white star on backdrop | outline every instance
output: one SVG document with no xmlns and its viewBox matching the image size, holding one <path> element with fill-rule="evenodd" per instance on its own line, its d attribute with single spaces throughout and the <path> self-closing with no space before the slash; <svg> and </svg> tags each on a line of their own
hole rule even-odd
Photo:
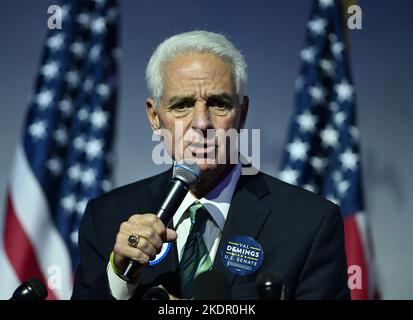
<svg viewBox="0 0 413 320">
<path fill-rule="evenodd" d="M 307 110 L 297 117 L 297 122 L 301 131 L 305 133 L 308 132 L 312 132 L 315 130 L 315 126 L 318 120 L 317 120 L 316 116 L 315 116 L 308 111 Z"/>
<path fill-rule="evenodd" d="M 339 135 L 337 131 L 330 126 L 327 126 L 326 128 L 321 131 L 320 136 L 322 143 L 325 147 L 333 147 L 333 148 L 337 147 L 339 140 Z"/>
<path fill-rule="evenodd" d="M 84 91 L 88 92 L 92 89 L 94 84 L 92 79 L 91 78 L 87 78 L 83 83 L 83 87 Z"/>
<path fill-rule="evenodd" d="M 307 26 L 310 30 L 310 32 L 314 35 L 322 35 L 325 33 L 325 29 L 327 25 L 327 21 L 325 19 L 319 18 L 315 18 L 314 20 L 310 20 L 307 25 Z"/>
<path fill-rule="evenodd" d="M 354 91 L 353 87 L 345 80 L 343 80 L 338 84 L 336 84 L 334 90 L 336 91 L 338 100 L 341 102 L 347 101 L 351 102 Z"/>
<path fill-rule="evenodd" d="M 89 112 L 84 108 L 83 108 L 79 110 L 77 116 L 78 114 L 78 118 L 80 121 L 84 121 L 87 120 L 89 116 Z"/>
<path fill-rule="evenodd" d="M 331 49 L 334 55 L 337 59 L 341 58 L 341 54 L 344 49 L 344 44 L 340 42 L 336 42 L 331 45 Z"/>
<path fill-rule="evenodd" d="M 64 146 L 66 145 L 68 141 L 68 137 L 67 130 L 63 127 L 59 127 L 59 128 L 55 130 L 53 134 L 54 138 L 60 146 Z"/>
<path fill-rule="evenodd" d="M 88 200 L 84 198 L 85 199 L 83 199 L 77 203 L 76 210 L 79 215 L 82 216 L 85 211 L 88 201 Z"/>
<path fill-rule="evenodd" d="M 107 192 L 111 190 L 112 186 L 112 184 L 110 180 L 108 179 L 106 179 L 102 181 L 101 187 L 104 192 Z"/>
<path fill-rule="evenodd" d="M 108 85 L 102 83 L 97 86 L 96 91 L 102 98 L 106 98 L 108 97 L 110 93 L 110 89 Z"/>
<path fill-rule="evenodd" d="M 322 174 L 327 166 L 327 160 L 323 158 L 319 157 L 314 157 L 312 158 L 311 158 L 310 162 L 312 166 L 317 172 L 318 174 Z"/>
<path fill-rule="evenodd" d="M 70 11 L 70 7 L 69 5 L 66 5 L 62 6 L 62 11 L 61 9 L 62 16 L 62 20 L 64 20 L 68 17 L 71 10 Z"/>
<path fill-rule="evenodd" d="M 99 17 L 95 19 L 94 19 L 91 25 L 92 32 L 97 33 L 103 33 L 106 29 L 106 22 L 104 18 L 103 17 Z"/>
<path fill-rule="evenodd" d="M 333 5 L 333 1 L 335 0 L 318 0 L 319 3 L 322 8 L 326 8 L 331 6 Z"/>
<path fill-rule="evenodd" d="M 58 33 L 54 35 L 47 40 L 47 45 L 50 49 L 55 51 L 59 50 L 62 46 L 64 42 L 64 36 L 62 33 Z"/>
<path fill-rule="evenodd" d="M 329 108 L 332 113 L 334 113 L 338 112 L 339 108 L 339 104 L 338 106 L 337 102 L 333 101 L 329 104 Z"/>
<path fill-rule="evenodd" d="M 78 243 L 78 230 L 74 230 L 72 233 L 71 231 L 70 238 L 73 244 L 77 245 Z"/>
<path fill-rule="evenodd" d="M 61 204 L 64 209 L 70 212 L 74 211 L 76 207 L 76 199 L 74 195 L 72 194 L 71 194 L 63 198 L 62 199 Z"/>
<path fill-rule="evenodd" d="M 358 128 L 354 126 L 350 126 L 349 128 L 349 132 L 352 138 L 355 142 L 358 142 L 359 140 L 359 132 Z"/>
<path fill-rule="evenodd" d="M 311 192 L 316 193 L 316 189 L 314 185 L 311 184 L 307 184 L 303 186 L 303 188 Z"/>
<path fill-rule="evenodd" d="M 295 139 L 293 142 L 287 145 L 287 150 L 289 153 L 292 160 L 295 161 L 299 160 L 301 161 L 305 161 L 307 157 L 307 153 L 309 149 L 308 143 L 303 142 L 299 139 Z"/>
<path fill-rule="evenodd" d="M 295 81 L 294 85 L 296 90 L 300 90 L 302 89 L 304 84 L 304 80 L 302 76 L 300 75 Z"/>
<path fill-rule="evenodd" d="M 337 186 L 337 189 L 339 194 L 341 198 L 345 196 L 346 193 L 350 187 L 350 185 L 349 181 L 344 180 L 340 182 L 339 182 Z"/>
<path fill-rule="evenodd" d="M 81 42 L 74 42 L 71 46 L 70 48 L 72 53 L 78 58 L 82 58 L 85 55 L 86 51 L 85 45 Z"/>
<path fill-rule="evenodd" d="M 103 141 L 98 139 L 91 139 L 91 140 L 87 142 L 85 148 L 86 154 L 89 159 L 93 159 L 101 155 L 102 153 L 103 145 Z"/>
<path fill-rule="evenodd" d="M 69 84 L 71 88 L 76 88 L 80 82 L 80 80 L 79 73 L 75 70 L 71 70 L 67 72 L 65 76 L 65 79 Z"/>
<path fill-rule="evenodd" d="M 335 65 L 334 61 L 327 59 L 324 59 L 320 60 L 320 66 L 324 73 L 331 78 L 333 78 L 335 75 Z"/>
<path fill-rule="evenodd" d="M 52 91 L 50 90 L 42 90 L 36 97 L 36 102 L 42 110 L 47 109 L 50 105 L 52 101 L 54 96 Z"/>
<path fill-rule="evenodd" d="M 349 148 L 345 150 L 345 152 L 340 155 L 339 158 L 342 163 L 344 169 L 347 170 L 355 171 L 357 168 L 357 163 L 359 159 L 358 155 L 355 153 Z"/>
<path fill-rule="evenodd" d="M 64 99 L 60 101 L 58 107 L 59 109 L 62 113 L 65 118 L 69 117 L 70 116 L 73 109 L 73 107 L 69 99 Z"/>
<path fill-rule="evenodd" d="M 341 127 L 346 119 L 346 113 L 341 111 L 339 112 L 334 114 L 334 121 L 338 127 Z"/>
<path fill-rule="evenodd" d="M 77 165 L 71 166 L 68 170 L 68 172 L 69 178 L 75 182 L 79 181 L 81 177 L 82 173 L 82 170 L 79 164 L 75 164 Z"/>
<path fill-rule="evenodd" d="M 339 206 L 340 206 L 340 200 L 333 196 L 333 195 L 329 195 L 325 198 L 328 200 L 334 203 Z"/>
<path fill-rule="evenodd" d="M 84 137 L 82 136 L 84 135 L 79 135 L 81 136 L 76 137 L 73 141 L 74 148 L 79 151 L 83 151 L 85 147 L 86 142 Z"/>
<path fill-rule="evenodd" d="M 62 170 L 62 163 L 60 159 L 56 157 L 49 159 L 46 164 L 46 166 L 51 172 L 53 176 L 57 176 L 61 174 Z"/>
<path fill-rule="evenodd" d="M 46 125 L 44 121 L 38 121 L 34 123 L 33 123 L 29 126 L 28 131 L 33 138 L 37 140 L 37 139 L 41 139 L 45 137 L 46 133 Z"/>
<path fill-rule="evenodd" d="M 311 96 L 313 103 L 317 104 L 321 104 L 324 103 L 325 99 L 325 91 L 322 86 L 318 85 L 314 86 L 309 88 L 309 95 Z"/>
<path fill-rule="evenodd" d="M 91 18 L 89 14 L 84 13 L 80 13 L 77 18 L 76 20 L 82 27 L 87 28 L 89 25 L 91 21 Z"/>
<path fill-rule="evenodd" d="M 96 129 L 101 129 L 105 127 L 106 127 L 108 120 L 109 117 L 107 112 L 105 112 L 101 109 L 96 109 L 98 110 L 94 110 L 90 115 L 90 119 L 92 126 Z"/>
<path fill-rule="evenodd" d="M 81 177 L 81 182 L 84 187 L 89 187 L 95 183 L 96 179 L 96 171 L 90 168 L 85 170 L 84 170 Z"/>
<path fill-rule="evenodd" d="M 100 57 L 102 48 L 101 47 L 98 43 L 91 48 L 91 49 L 89 53 L 89 58 L 94 62 L 96 62 L 98 59 Z"/>
<path fill-rule="evenodd" d="M 310 47 L 303 49 L 300 53 L 301 58 L 306 62 L 308 63 L 312 63 L 315 61 L 316 49 L 313 47 Z"/>
<path fill-rule="evenodd" d="M 299 174 L 298 170 L 294 170 L 290 167 L 283 170 L 279 173 L 279 178 L 285 182 L 292 184 L 297 184 Z"/>
</svg>

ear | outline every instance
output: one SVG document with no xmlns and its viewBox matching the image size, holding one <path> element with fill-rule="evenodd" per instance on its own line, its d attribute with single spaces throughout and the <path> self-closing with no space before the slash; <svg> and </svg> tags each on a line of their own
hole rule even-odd
<svg viewBox="0 0 413 320">
<path fill-rule="evenodd" d="M 157 109 L 156 108 L 156 101 L 152 98 L 147 98 L 145 103 L 146 105 L 146 110 L 149 122 L 154 133 L 155 134 L 160 136 L 161 134 L 160 122 Z"/>
<path fill-rule="evenodd" d="M 247 117 L 249 105 L 249 97 L 244 95 L 243 100 L 241 107 L 240 124 L 240 129 L 243 129 L 245 125 Z"/>
</svg>

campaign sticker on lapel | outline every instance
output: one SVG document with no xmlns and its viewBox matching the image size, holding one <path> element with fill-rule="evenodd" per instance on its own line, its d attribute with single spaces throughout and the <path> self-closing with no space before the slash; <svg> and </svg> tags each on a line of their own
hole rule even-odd
<svg viewBox="0 0 413 320">
<path fill-rule="evenodd" d="M 149 264 L 147 265 L 151 266 L 155 265 L 161 262 L 166 256 L 170 250 L 170 249 L 172 246 L 172 244 L 170 243 L 164 243 L 161 250 L 156 256 L 154 260 L 149 261 Z"/>
<path fill-rule="evenodd" d="M 246 236 L 234 236 L 227 241 L 222 248 L 221 253 L 221 258 L 222 262 L 227 270 L 235 274 L 240 275 L 248 275 L 257 271 L 263 262 L 264 254 L 263 250 L 260 244 L 254 239 L 250 237 Z"/>
</svg>

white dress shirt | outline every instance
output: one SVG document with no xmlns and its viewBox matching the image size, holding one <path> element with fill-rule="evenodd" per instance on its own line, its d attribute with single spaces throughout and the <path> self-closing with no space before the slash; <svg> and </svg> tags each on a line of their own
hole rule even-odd
<svg viewBox="0 0 413 320">
<path fill-rule="evenodd" d="M 198 199 L 189 191 L 173 217 L 173 224 L 178 236 L 176 242 L 178 256 L 179 262 L 183 253 L 183 249 L 190 231 L 191 223 L 187 209 L 197 200 L 201 203 L 209 213 L 210 217 L 207 221 L 203 237 L 210 255 L 211 261 L 214 262 L 224 226 L 230 206 L 233 194 L 241 173 L 241 165 L 239 162 L 220 183 L 210 192 L 204 198 Z M 130 284 L 125 281 L 116 275 L 109 262 L 107 268 L 107 272 L 111 293 L 113 297 L 119 300 L 129 299 L 133 294 L 138 284 Z"/>
</svg>

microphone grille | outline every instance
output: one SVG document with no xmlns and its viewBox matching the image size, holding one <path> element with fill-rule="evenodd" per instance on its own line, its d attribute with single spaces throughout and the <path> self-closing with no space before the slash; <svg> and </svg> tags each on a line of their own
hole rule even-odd
<svg viewBox="0 0 413 320">
<path fill-rule="evenodd" d="M 198 164 L 194 161 L 184 159 L 182 160 L 181 160 L 175 164 L 173 178 L 177 178 L 183 181 L 189 185 L 192 185 L 199 181 L 200 175 L 200 170 Z"/>
</svg>

